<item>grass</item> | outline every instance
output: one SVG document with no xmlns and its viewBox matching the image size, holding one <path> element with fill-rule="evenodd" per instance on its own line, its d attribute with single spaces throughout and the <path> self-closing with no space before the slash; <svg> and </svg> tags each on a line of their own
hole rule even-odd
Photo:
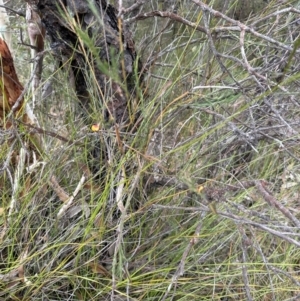
<svg viewBox="0 0 300 301">
<path fill-rule="evenodd" d="M 162 31 L 169 20 L 156 18 L 138 23 L 135 33 L 137 46 L 141 40 L 150 41 L 141 53 L 143 61 L 155 58 L 145 81 L 147 93 L 140 92 L 139 106 L 143 119 L 136 133 L 128 135 L 122 133 L 122 147 L 128 151 L 122 153 L 114 128 L 102 121 L 103 104 L 99 103 L 99 95 L 95 88 L 92 70 L 87 67 L 87 79 L 93 96 L 88 117 L 82 117 L 74 93 L 68 83 L 68 75 L 63 67 L 57 71 L 52 58 L 48 56 L 49 63 L 44 78 L 52 81 L 56 91 L 34 111 L 42 128 L 68 138 L 68 143 L 47 134 L 43 135 L 45 152 L 31 174 L 25 169 L 33 163 L 27 161 L 18 178 L 15 165 L 11 163 L 0 174 L 1 197 L 0 296 L 3 300 L 228 300 L 297 300 L 299 296 L 299 229 L 287 211 L 297 220 L 299 216 L 298 202 L 299 194 L 298 113 L 298 55 L 293 55 L 291 67 L 286 70 L 282 81 L 276 82 L 275 73 L 281 72 L 279 66 L 290 59 L 289 53 L 264 39 L 249 33 L 245 36 L 244 47 L 248 61 L 256 73 L 249 74 L 241 52 L 240 31 L 230 30 L 219 33 L 214 42 L 222 63 L 227 68 L 225 73 L 212 52 L 206 35 L 176 23 Z M 256 31 L 288 45 L 294 45 L 290 35 L 297 35 L 297 23 L 291 24 L 292 13 L 282 13 L 274 26 L 261 21 Z M 100 139 L 113 154 L 109 163 L 101 162 L 108 170 L 100 183 L 89 169 L 91 147 Z M 0 159 L 4 168 L 12 149 L 19 153 L 26 129 L 12 146 L 9 137 L 13 134 L 1 131 L 1 144 Z M 202 26 L 203 20 L 200 8 L 187 2 L 179 7 L 178 14 Z M 280 6 L 271 1 L 267 8 L 253 15 L 247 24 L 285 7 L 297 4 L 296 0 Z M 224 20 L 210 17 L 210 29 L 228 25 Z M 76 190 L 73 202 L 61 218 L 57 216 L 60 210 Z M 93 123 L 101 123 L 101 132 L 92 132 L 90 128 Z M 9 215 L 12 198 L 16 198 L 16 206 Z M 81 32 L 86 44 L 93 42 Z M 197 85 L 205 88 L 193 89 Z"/>
</svg>

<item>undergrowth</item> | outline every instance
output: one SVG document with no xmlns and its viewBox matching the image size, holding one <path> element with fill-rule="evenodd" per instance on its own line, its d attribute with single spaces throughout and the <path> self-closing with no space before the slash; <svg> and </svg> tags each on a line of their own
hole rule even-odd
<svg viewBox="0 0 300 301">
<path fill-rule="evenodd" d="M 300 298 L 299 267 L 299 185 L 300 181 L 298 141 L 299 127 L 298 75 L 299 63 L 299 31 L 297 1 L 271 1 L 261 10 L 236 23 L 233 19 L 216 18 L 213 11 L 201 8 L 196 1 L 186 1 L 178 7 L 177 14 L 194 23 L 194 29 L 171 19 L 155 17 L 134 23 L 135 40 L 147 72 L 137 105 L 142 117 L 136 133 L 121 132 L 119 139 L 113 124 L 104 124 L 102 115 L 104 104 L 100 103 L 93 83 L 93 71 L 87 67 L 86 74 L 92 98 L 88 117 L 82 115 L 80 105 L 69 83 L 67 67 L 58 68 L 50 54 L 46 59 L 49 67 L 45 68 L 43 85 L 50 81 L 54 88 L 52 94 L 38 104 L 35 111 L 42 133 L 44 151 L 36 162 L 27 162 L 14 168 L 8 159 L 17 145 L 22 148 L 22 138 L 28 130 L 18 134 L 1 131 L 1 190 L 0 299 L 5 300 L 247 300 L 296 300 Z M 112 154 L 110 162 L 91 162 L 107 168 L 104 177 L 91 171 L 90 148 L 98 140 L 109 141 Z M 145 11 L 161 9 L 152 2 L 141 7 Z M 208 34 L 198 31 L 195 26 L 203 26 Z M 87 36 L 81 36 L 85 43 L 91 43 Z M 16 199 L 16 206 L 12 208 L 12 199 Z M 11 137 L 17 137 L 16 142 L 11 143 Z M 231 8 L 239 1 L 231 1 Z M 231 11 L 222 11 L 232 17 Z M 65 206 L 71 199 L 73 204 Z"/>
</svg>

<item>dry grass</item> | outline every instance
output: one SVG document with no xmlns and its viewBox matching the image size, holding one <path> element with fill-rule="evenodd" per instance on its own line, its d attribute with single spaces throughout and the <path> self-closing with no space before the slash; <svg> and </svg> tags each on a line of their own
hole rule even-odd
<svg viewBox="0 0 300 301">
<path fill-rule="evenodd" d="M 247 300 L 298 300 L 300 295 L 299 282 L 299 183 L 300 179 L 298 142 L 299 124 L 298 78 L 299 60 L 298 23 L 299 11 L 281 11 L 297 5 L 299 1 L 287 1 L 284 5 L 272 0 L 265 9 L 243 21 L 251 30 L 228 19 L 213 17 L 213 11 L 204 15 L 199 6 L 187 1 L 178 8 L 178 15 L 208 30 L 211 38 L 201 32 L 166 18 L 154 18 L 138 22 L 135 32 L 137 47 L 149 69 L 149 75 L 146 81 L 147 92 L 140 101 L 143 120 L 136 134 L 121 136 L 125 154 L 115 152 L 102 184 L 88 171 L 89 149 L 95 140 L 110 136 L 111 149 L 118 150 L 115 132 L 108 126 L 101 132 L 90 131 L 91 124 L 98 122 L 99 105 L 95 97 L 88 121 L 80 118 L 73 91 L 66 88 L 66 71 L 52 73 L 49 67 L 47 78 L 54 78 L 55 93 L 35 111 L 41 127 L 66 137 L 68 142 L 43 134 L 45 150 L 31 175 L 25 167 L 18 178 L 12 165 L 5 166 L 10 150 L 9 142 L 10 133 L 1 132 L 1 161 L 3 166 L 0 185 L 1 192 L 0 297 L 4 300 Z M 64 205 L 64 196 L 74 201 L 61 217 L 57 215 Z M 9 217 L 12 196 L 17 199 L 17 205 Z M 22 134 L 13 147 L 21 148 Z M 48 113 L 61 113 L 56 119 Z M 12 190 L 17 180 L 18 192 Z"/>
</svg>

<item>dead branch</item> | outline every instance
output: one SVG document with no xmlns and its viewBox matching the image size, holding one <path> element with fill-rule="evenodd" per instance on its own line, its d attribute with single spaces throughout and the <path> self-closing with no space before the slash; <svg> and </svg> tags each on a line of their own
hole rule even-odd
<svg viewBox="0 0 300 301">
<path fill-rule="evenodd" d="M 137 9 L 141 6 L 147 1 L 145 0 L 136 0 L 136 3 L 135 3 L 131 6 L 126 9 L 123 8 L 123 14 L 128 14 L 133 11 Z"/>
<path fill-rule="evenodd" d="M 172 20 L 186 25 L 195 29 L 199 31 L 207 34 L 207 30 L 203 27 L 180 16 L 179 15 L 172 12 L 166 11 L 153 11 L 151 12 L 140 14 L 134 17 L 130 18 L 126 20 L 126 23 L 130 24 L 131 23 L 138 20 L 142 20 L 156 16 L 159 17 L 164 18 L 168 18 Z"/>
<path fill-rule="evenodd" d="M 257 37 L 258 37 L 275 45 L 281 48 L 289 51 L 293 51 L 293 48 L 270 37 L 262 34 L 258 32 L 254 29 L 253 28 L 242 23 L 225 15 L 218 11 L 213 9 L 201 1 L 197 0 L 192 0 L 195 4 L 199 6 L 203 12 L 207 11 L 217 18 L 221 18 L 236 26 L 236 30 L 241 31 L 242 29 L 252 34 Z M 232 27 L 222 27 L 222 30 L 226 29 L 228 30 L 232 30 Z M 300 14 L 299 10 L 294 9 L 293 12 Z M 300 53 L 300 49 L 298 49 L 296 53 Z"/>
<path fill-rule="evenodd" d="M 1 8 L 5 8 L 5 9 L 10 11 L 15 14 L 25 18 L 26 14 L 23 12 L 19 10 L 15 10 L 5 5 L 0 5 Z"/>
<path fill-rule="evenodd" d="M 295 216 L 291 214 L 289 210 L 286 208 L 278 201 L 276 199 L 271 193 L 267 188 L 267 182 L 263 181 L 255 181 L 256 187 L 263 197 L 266 202 L 271 206 L 273 206 L 277 209 L 285 216 L 290 220 L 294 223 L 293 224 L 299 228 L 300 228 L 300 222 Z"/>
<path fill-rule="evenodd" d="M 72 195 L 69 199 L 65 201 L 65 203 L 61 208 L 57 214 L 57 217 L 58 219 L 61 218 L 66 211 L 72 204 L 75 198 L 81 189 L 85 181 L 85 176 L 83 175 L 80 180 L 75 190 Z"/>
</svg>

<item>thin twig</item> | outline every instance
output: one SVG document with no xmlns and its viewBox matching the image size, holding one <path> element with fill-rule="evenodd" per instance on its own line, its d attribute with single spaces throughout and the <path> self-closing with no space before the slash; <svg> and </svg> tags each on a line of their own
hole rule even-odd
<svg viewBox="0 0 300 301">
<path fill-rule="evenodd" d="M 242 139 L 257 153 L 258 153 L 258 151 L 253 145 L 251 142 L 251 141 L 255 141 L 255 137 L 251 137 L 249 134 L 244 132 L 240 129 L 232 122 L 227 119 L 227 118 L 220 114 L 208 109 L 203 109 L 201 110 L 209 114 L 216 116 L 221 119 L 228 124 L 234 133 L 239 134 Z"/>
<path fill-rule="evenodd" d="M 161 301 L 165 301 L 169 294 L 173 286 L 175 286 L 180 276 L 183 276 L 185 268 L 185 264 L 187 257 L 190 252 L 191 249 L 197 244 L 199 240 L 199 236 L 202 228 L 204 217 L 205 217 L 207 213 L 206 211 L 202 211 L 202 212 L 199 218 L 200 221 L 197 226 L 194 235 L 190 240 L 184 251 L 177 269 L 172 278 L 171 282 L 168 287 Z"/>
<path fill-rule="evenodd" d="M 290 237 L 291 235 L 296 237 L 300 235 L 297 233 L 286 232 L 281 232 L 273 229 L 268 226 L 261 223 L 254 222 L 250 220 L 243 217 L 238 216 L 234 214 L 226 212 L 223 212 L 218 210 L 217 213 L 218 215 L 232 220 L 239 223 L 243 224 L 250 225 L 257 228 L 269 233 L 272 235 L 276 236 L 298 247 L 300 247 L 300 242 Z M 202 211 L 211 212 L 211 209 L 203 205 L 205 207 L 203 208 L 183 208 L 179 207 L 177 208 L 181 210 L 185 210 L 194 211 L 192 212 Z M 169 208 L 169 206 L 157 205 L 153 205 L 154 208 Z M 170 209 L 176 208 L 178 207 L 171 206 Z M 298 228 L 295 229 L 298 230 Z"/>
<path fill-rule="evenodd" d="M 286 50 L 293 51 L 293 47 L 291 47 L 272 38 L 262 34 L 256 31 L 251 27 L 244 24 L 239 21 L 233 19 L 218 11 L 213 9 L 201 1 L 197 0 L 190 0 L 200 7 L 203 11 L 207 11 L 217 18 L 221 18 L 236 26 L 237 26 L 237 30 L 242 30 L 242 29 L 252 34 L 257 37 L 258 37 L 275 45 Z M 300 14 L 300 11 L 296 10 L 295 11 L 295 12 Z M 299 49 L 295 52 L 299 53 L 300 49 Z M 232 31 L 232 27 L 231 29 L 227 28 Z"/>
<path fill-rule="evenodd" d="M 263 181 L 257 180 L 259 181 L 255 181 L 256 187 L 263 197 L 266 202 L 270 205 L 275 207 L 276 208 L 285 216 L 293 222 L 295 226 L 297 226 L 300 230 L 300 222 L 293 214 L 278 201 L 276 199 L 267 188 L 266 185 L 268 184 L 264 181 Z"/>
<path fill-rule="evenodd" d="M 224 73 L 226 73 L 236 82 L 234 78 L 233 78 L 231 74 L 222 62 L 223 61 L 221 61 L 215 46 L 214 43 L 211 32 L 210 33 L 209 23 L 205 10 L 203 13 L 203 18 L 205 26 L 206 32 L 208 39 L 210 48 L 221 69 Z"/>
<path fill-rule="evenodd" d="M 255 71 L 253 67 L 251 67 L 248 61 L 245 51 L 244 45 L 245 33 L 245 29 L 243 28 L 241 28 L 240 37 L 240 44 L 241 54 L 244 61 L 244 63 L 250 75 L 254 75 L 259 78 L 263 80 L 267 83 L 268 81 L 268 79 L 260 74 L 259 74 Z"/>
<path fill-rule="evenodd" d="M 300 10 L 298 10 L 294 7 L 289 7 L 284 9 L 276 11 L 264 17 L 258 19 L 251 23 L 252 28 L 253 27 L 259 23 L 260 23 L 268 19 L 273 17 L 278 16 L 281 14 L 294 12 L 295 13 L 300 14 Z"/>
<path fill-rule="evenodd" d="M 32 45 L 28 43 L 24 42 L 23 37 L 23 30 L 24 29 L 20 28 L 20 37 L 21 43 L 17 43 L 20 45 L 28 47 L 31 49 L 36 49 L 36 46 Z"/>
<path fill-rule="evenodd" d="M 10 11 L 13 12 L 13 13 L 18 15 L 22 17 L 25 17 L 26 15 L 25 13 L 19 10 L 18 11 L 11 8 L 5 5 L 0 5 L 1 8 L 5 8 L 5 9 Z"/>
<path fill-rule="evenodd" d="M 27 82 L 22 92 L 19 96 L 11 109 L 11 110 L 7 116 L 7 119 L 11 118 L 13 114 L 17 111 L 21 103 L 22 102 L 25 95 L 28 91 L 30 87 L 30 85 L 34 77 L 35 73 L 35 69 L 39 67 L 38 66 L 36 63 L 32 74 L 30 78 Z M 47 52 L 45 51 L 42 52 L 37 54 L 36 58 L 34 59 L 38 60 L 40 56 L 42 56 Z"/>
<path fill-rule="evenodd" d="M 25 149 L 22 147 L 20 150 L 18 164 L 15 172 L 13 184 L 12 194 L 12 198 L 10 204 L 8 216 L 8 219 L 9 223 L 10 223 L 13 212 L 15 209 L 18 197 L 18 193 L 20 192 L 20 185 L 21 177 L 22 177 L 25 165 L 26 153 Z"/>
<path fill-rule="evenodd" d="M 273 282 L 271 275 L 270 266 L 270 264 L 266 256 L 264 255 L 263 250 L 262 250 L 260 245 L 256 239 L 256 235 L 253 230 L 252 227 L 249 227 L 249 229 L 252 235 L 252 240 L 256 242 L 254 243 L 252 243 L 252 247 L 258 252 L 263 260 L 265 267 L 268 273 L 269 283 L 269 285 L 271 289 L 273 300 L 276 300 L 275 295 L 275 290 Z"/>
<path fill-rule="evenodd" d="M 116 272 L 118 260 L 117 261 L 119 251 L 121 247 L 121 245 L 123 241 L 123 237 L 124 233 L 123 232 L 124 222 L 127 215 L 127 211 L 125 207 L 123 202 L 125 198 L 126 194 L 124 191 L 124 188 L 126 176 L 124 168 L 122 168 L 119 173 L 118 182 L 119 180 L 119 182 L 116 193 L 116 201 L 118 208 L 121 212 L 121 216 L 117 227 L 117 237 L 115 243 L 114 249 L 114 253 L 112 267 L 112 284 L 111 301 L 115 300 L 114 297 L 115 292 L 117 288 L 116 284 Z"/>
<path fill-rule="evenodd" d="M 180 16 L 179 15 L 169 11 L 153 11 L 151 12 L 140 14 L 134 17 L 130 18 L 126 20 L 126 23 L 131 23 L 138 20 L 142 20 L 156 16 L 156 17 L 167 18 L 171 19 L 172 20 L 186 25 L 193 28 L 194 29 L 207 34 L 207 32 L 205 28 L 201 26 L 200 26 L 196 23 L 190 21 Z"/>
<path fill-rule="evenodd" d="M 20 120 L 16 120 L 16 121 L 24 126 L 32 129 L 37 133 L 44 135 L 49 136 L 67 143 L 71 145 L 76 144 L 74 145 L 80 146 L 84 146 L 84 144 L 73 141 L 75 140 L 69 139 L 56 133 L 42 128 L 31 124 L 25 123 Z"/>
<path fill-rule="evenodd" d="M 75 198 L 81 189 L 86 179 L 84 175 L 83 174 L 75 190 L 70 198 L 62 207 L 59 211 L 57 215 L 57 218 L 61 218 L 65 212 L 72 204 Z"/>
<path fill-rule="evenodd" d="M 212 85 L 208 85 L 206 86 L 197 86 L 193 87 L 193 90 L 200 89 L 211 89 L 215 88 L 220 89 L 225 89 L 236 90 L 241 89 L 236 87 L 230 86 L 218 86 Z"/>
<path fill-rule="evenodd" d="M 123 14 L 127 14 L 135 10 L 141 6 L 147 1 L 145 0 L 136 0 L 136 2 L 128 8 L 127 9 L 123 8 Z"/>
<path fill-rule="evenodd" d="M 244 230 L 241 226 L 238 226 L 238 229 L 240 233 L 242 238 L 241 242 L 242 256 L 242 276 L 243 278 L 245 291 L 247 298 L 248 301 L 253 301 L 253 299 L 251 293 L 249 279 L 248 274 L 248 270 L 246 265 L 248 261 L 247 256 L 247 248 L 249 243 L 249 239 L 246 234 Z"/>
</svg>

